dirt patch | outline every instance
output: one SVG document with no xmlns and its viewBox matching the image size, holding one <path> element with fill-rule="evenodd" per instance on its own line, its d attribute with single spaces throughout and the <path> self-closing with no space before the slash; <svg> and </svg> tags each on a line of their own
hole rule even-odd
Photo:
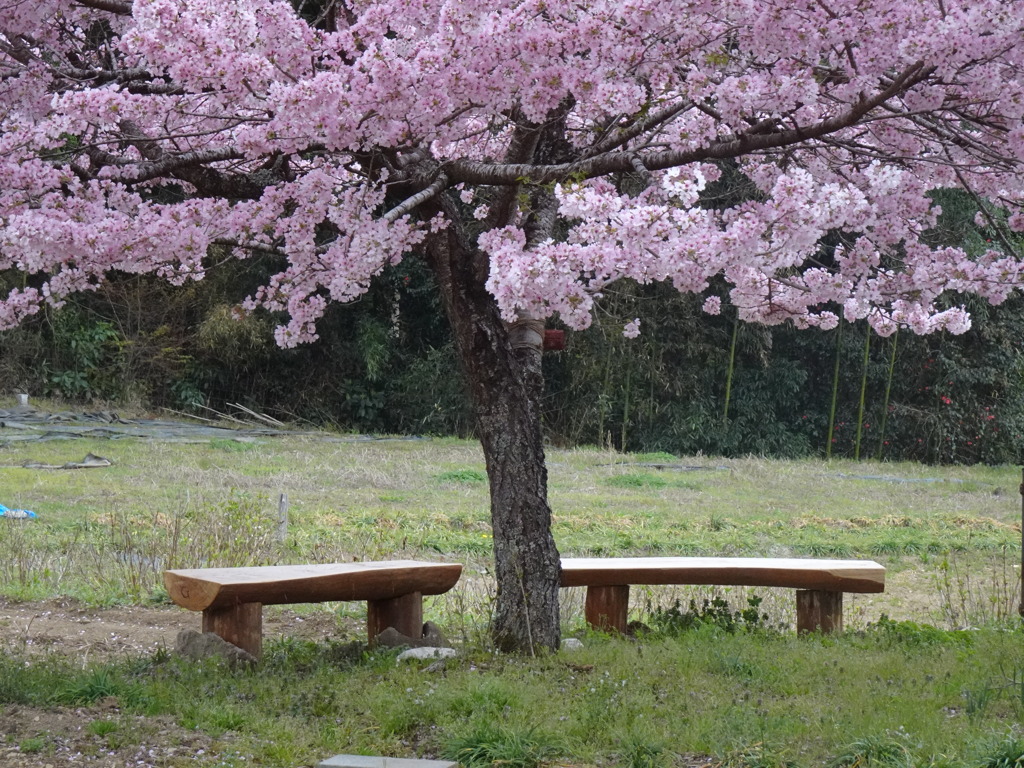
<svg viewBox="0 0 1024 768">
<path fill-rule="evenodd" d="M 33 652 L 59 651 L 61 655 L 86 663 L 127 656 L 148 655 L 162 648 L 173 650 L 177 633 L 183 629 L 200 629 L 200 614 L 175 607 L 122 606 L 107 608 L 90 608 L 70 599 L 20 603 L 0 598 L 0 647 L 12 647 Z M 341 623 L 333 612 L 323 609 L 303 613 L 269 606 L 264 609 L 264 636 L 267 640 L 284 637 L 314 640 L 339 639 L 354 639 L 365 636 L 365 627 L 352 619 Z"/>
<path fill-rule="evenodd" d="M 62 768 L 66 766 L 89 766 L 93 768 L 172 768 L 209 765 L 231 749 L 231 734 L 216 740 L 201 732 L 182 728 L 166 717 L 147 717 L 126 715 L 120 712 L 116 700 L 107 700 L 90 707 L 40 710 L 36 708 L 13 706 L 0 710 L 0 764 L 6 768 Z"/>
<path fill-rule="evenodd" d="M 230 733 L 216 739 L 204 733 L 183 728 L 167 717 L 141 717 L 121 712 L 116 699 L 107 699 L 89 707 L 41 709 L 21 706 L 0 706 L 0 765 L 4 768 L 59 768 L 82 765 L 97 768 L 177 768 L 225 765 L 225 756 L 235 752 Z M 173 607 L 124 606 L 108 608 L 91 608 L 67 599 L 20 603 L 0 598 L 0 650 L 13 649 L 33 654 L 57 653 L 82 665 L 130 657 L 147 656 L 163 648 L 172 650 L 179 630 L 200 628 L 200 614 Z M 348 618 L 343 621 L 325 607 L 306 612 L 267 606 L 264 618 L 265 639 L 288 637 L 320 641 L 328 639 L 356 639 L 365 637 L 365 624 Z M 241 754 L 238 764 L 252 764 Z"/>
</svg>

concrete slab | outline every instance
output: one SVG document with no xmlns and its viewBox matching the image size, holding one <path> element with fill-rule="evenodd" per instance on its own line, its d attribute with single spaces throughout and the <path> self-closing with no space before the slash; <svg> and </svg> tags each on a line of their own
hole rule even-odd
<svg viewBox="0 0 1024 768">
<path fill-rule="evenodd" d="M 376 756 L 350 755 L 338 755 L 318 763 L 316 768 L 458 768 L 459 763 L 450 761 Z"/>
</svg>

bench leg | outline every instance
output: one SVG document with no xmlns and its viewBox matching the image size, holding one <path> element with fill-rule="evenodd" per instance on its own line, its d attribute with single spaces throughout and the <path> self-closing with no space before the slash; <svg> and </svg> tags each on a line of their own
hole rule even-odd
<svg viewBox="0 0 1024 768">
<path fill-rule="evenodd" d="M 796 594 L 797 602 L 797 630 L 799 634 L 803 634 L 818 631 L 824 634 L 843 631 L 843 592 L 838 592 L 811 590 L 798 590 Z"/>
<path fill-rule="evenodd" d="M 615 586 L 589 586 L 586 593 L 585 612 L 586 621 L 594 629 L 609 632 L 614 631 L 625 633 L 627 629 L 627 617 L 629 593 L 629 585 L 617 585 Z"/>
<path fill-rule="evenodd" d="M 259 660 L 262 649 L 262 603 L 243 603 L 235 606 L 223 608 L 208 608 L 202 612 L 202 631 L 215 633 L 226 641 L 246 651 Z"/>
<path fill-rule="evenodd" d="M 390 599 L 368 601 L 368 635 L 371 642 L 388 627 L 392 627 L 402 634 L 419 640 L 423 633 L 422 595 L 419 591 L 404 595 Z"/>
</svg>

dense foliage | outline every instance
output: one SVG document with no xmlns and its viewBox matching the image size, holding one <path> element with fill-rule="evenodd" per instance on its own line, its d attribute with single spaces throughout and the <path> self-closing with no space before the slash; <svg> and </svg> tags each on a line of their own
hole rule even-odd
<svg viewBox="0 0 1024 768">
<path fill-rule="evenodd" d="M 135 276 L 115 280 L 97 295 L 87 296 L 0 336 L 0 389 L 59 397 L 85 405 L 94 400 L 211 415 L 205 408 L 242 416 L 231 404 L 236 402 L 278 418 L 364 432 L 472 435 L 474 423 L 457 357 L 426 274 L 409 274 L 412 263 L 390 270 L 359 304 L 332 307 L 321 325 L 321 342 L 284 351 L 273 343 L 271 315 L 231 316 L 247 275 L 239 270 L 175 291 L 160 281 Z M 562 445 L 601 444 L 632 451 L 722 455 L 821 456 L 826 452 L 835 356 L 841 360 L 832 455 L 854 456 L 866 328 L 863 322 L 828 331 L 736 324 L 729 308 L 716 318 L 700 312 L 699 302 L 662 286 L 623 285 L 606 296 L 595 324 L 585 332 L 568 332 L 566 350 L 545 354 L 545 427 L 548 438 Z M 900 334 L 887 340 L 872 334 L 860 455 L 865 458 L 910 459 L 936 463 L 1018 463 L 1024 426 L 1024 308 L 1016 297 L 1000 307 L 972 304 L 973 327 L 965 336 Z M 646 332 L 635 340 L 624 339 L 620 331 L 624 319 L 643 315 Z M 736 343 L 728 413 L 724 416 L 733 330 Z"/>
</svg>

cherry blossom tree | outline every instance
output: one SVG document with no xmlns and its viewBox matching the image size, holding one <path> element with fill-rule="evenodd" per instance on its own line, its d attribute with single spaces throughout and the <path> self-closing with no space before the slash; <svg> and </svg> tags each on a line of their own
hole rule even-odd
<svg viewBox="0 0 1024 768">
<path fill-rule="evenodd" d="M 966 312 L 936 304 L 943 291 L 972 292 L 998 303 L 1021 282 L 1021 264 L 1006 240 L 976 259 L 955 248 L 930 249 L 920 239 L 938 215 L 929 191 L 958 186 L 977 196 L 987 222 L 1024 230 L 1024 2 L 1010 0 L 400 0 L 0 0 L 0 268 L 25 273 L 25 282 L 0 301 L 0 324 L 8 327 L 77 291 L 95 290 L 111 272 L 155 273 L 175 282 L 201 279 L 217 260 L 271 253 L 281 270 L 245 304 L 282 313 L 276 339 L 284 346 L 313 341 L 327 302 L 354 300 L 384 267 L 405 258 L 424 259 L 436 277 L 471 389 L 490 482 L 498 597 L 493 633 L 500 648 L 524 651 L 559 646 L 559 556 L 553 539 L 538 404 L 543 321 L 555 315 L 572 328 L 586 328 L 602 290 L 614 280 L 669 281 L 680 291 L 704 293 L 706 312 L 719 312 L 723 285 L 743 320 L 825 327 L 865 317 L 878 333 L 966 329 Z M 727 169 L 749 178 L 757 193 L 724 209 L 702 203 L 702 192 Z M 640 333 L 642 317 L 623 329 L 628 336 Z"/>
</svg>

